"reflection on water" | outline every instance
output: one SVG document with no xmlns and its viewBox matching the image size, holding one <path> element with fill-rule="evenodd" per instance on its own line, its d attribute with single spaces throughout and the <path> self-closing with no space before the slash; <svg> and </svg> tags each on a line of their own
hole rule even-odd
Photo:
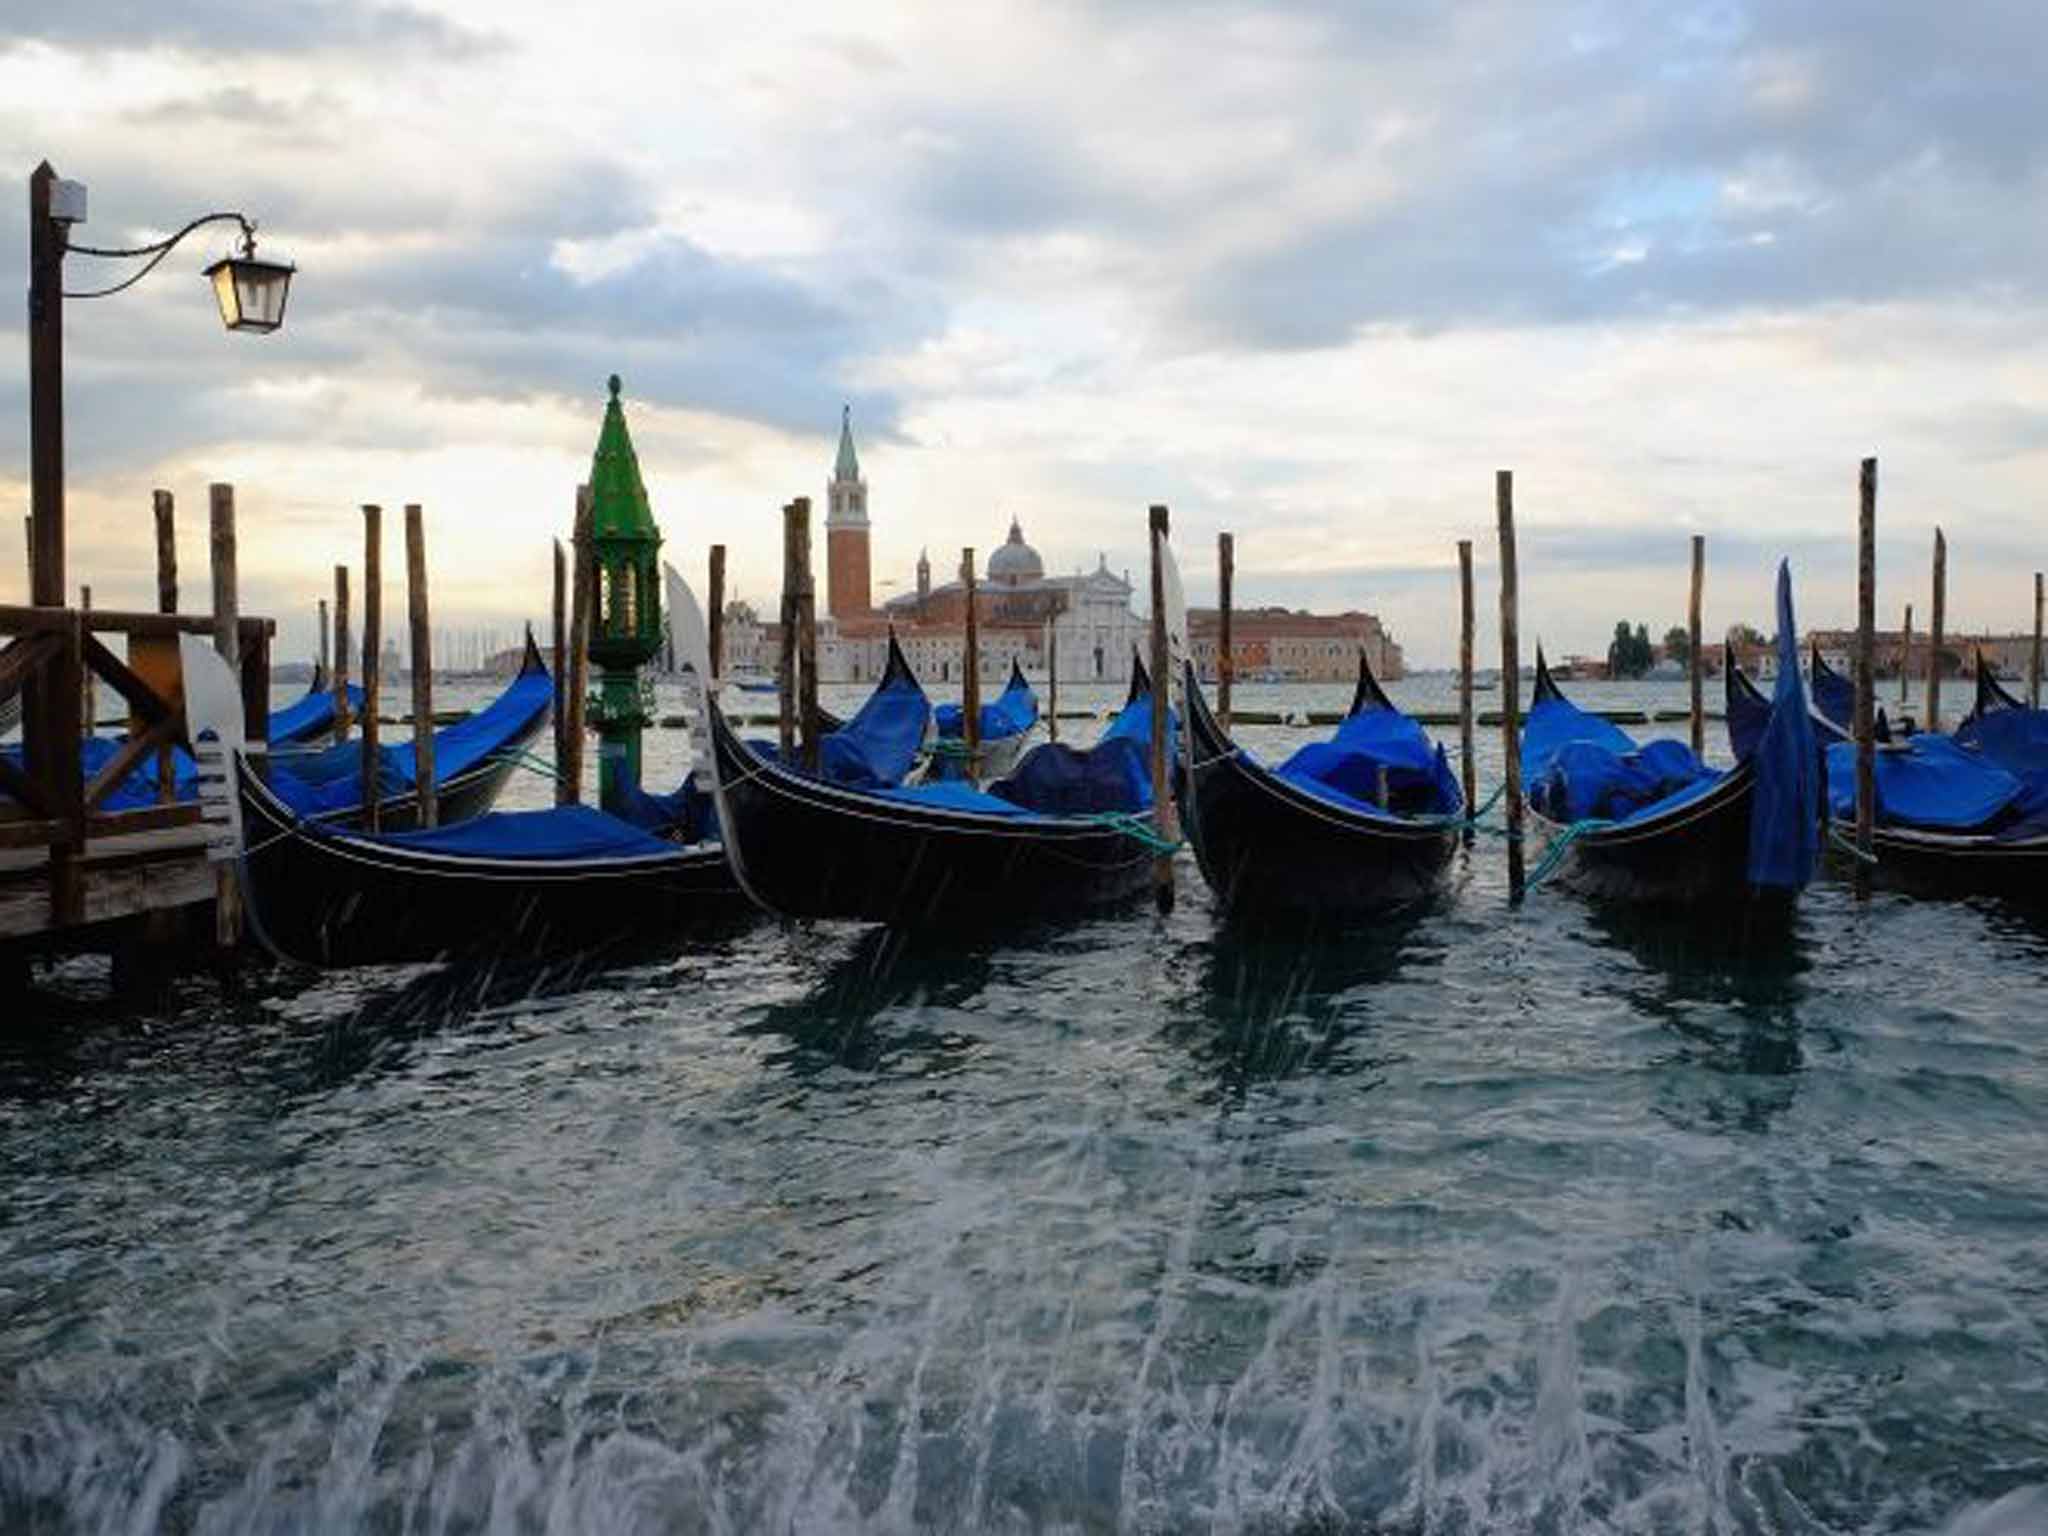
<svg viewBox="0 0 2048 1536">
<path fill-rule="evenodd" d="M 2039 1002 L 2048 931 L 2007 907 L 1815 890 L 1777 927 L 1715 912 L 1652 921 L 1546 888 L 1509 910 L 1496 842 L 1479 841 L 1433 911 L 1315 933 L 1220 924 L 1188 868 L 1178 907 L 931 941 L 843 925 L 770 922 L 588 963 L 253 975 L 230 1003 L 207 980 L 180 982 L 163 1008 L 121 1011 L 82 973 L 51 1024 L 0 1033 L 0 1529 L 208 1531 L 1284 1531 L 1825 1533 L 2033 1531 L 2048 1463 L 2048 1181 L 2039 1152 L 2048 1076 Z"/>
</svg>

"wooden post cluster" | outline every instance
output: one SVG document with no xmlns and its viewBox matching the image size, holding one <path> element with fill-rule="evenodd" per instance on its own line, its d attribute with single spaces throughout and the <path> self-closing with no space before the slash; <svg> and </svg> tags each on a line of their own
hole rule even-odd
<svg viewBox="0 0 2048 1536">
<path fill-rule="evenodd" d="M 1694 534 L 1691 541 L 1692 562 L 1688 611 L 1688 637 L 1690 700 L 1690 746 L 1695 757 L 1703 759 L 1705 748 L 1705 716 L 1703 692 L 1703 661 L 1701 655 L 1703 590 L 1705 567 L 1704 535 Z"/>
<path fill-rule="evenodd" d="M 210 544 L 215 649 L 238 679 L 241 675 L 237 555 L 234 494 L 232 486 L 218 483 L 209 486 Z M 221 950 L 231 952 L 239 943 L 241 932 L 241 903 L 235 863 L 225 862 L 216 865 L 216 941 Z"/>
<path fill-rule="evenodd" d="M 1928 674 L 1926 697 L 1926 718 L 1923 729 L 1938 732 L 1941 728 L 1940 705 L 1940 689 L 1945 626 L 1946 553 L 1945 536 L 1938 526 L 1935 531 L 1932 576 L 1933 593 L 1930 621 Z"/>
<path fill-rule="evenodd" d="M 588 644 L 593 621 L 595 575 L 592 546 L 593 501 L 588 484 L 577 487 L 573 525 L 568 659 L 563 712 L 563 759 L 558 771 L 557 804 L 580 804 L 584 755 L 588 678 Z"/>
<path fill-rule="evenodd" d="M 405 515 L 411 691 L 415 777 L 421 827 L 432 827 L 438 824 L 433 707 L 433 673 L 428 582 L 422 507 L 418 504 L 406 504 Z"/>
<path fill-rule="evenodd" d="M 361 766 L 364 829 L 373 833 L 379 830 L 381 789 L 379 746 L 381 699 L 381 506 L 364 503 L 363 648 L 362 668 L 364 701 L 362 713 Z"/>
<path fill-rule="evenodd" d="M 1163 546 L 1170 533 L 1169 509 L 1156 503 L 1148 511 L 1148 552 L 1150 556 L 1151 654 L 1150 748 L 1154 831 L 1161 842 L 1171 842 L 1175 836 L 1168 757 L 1167 717 L 1172 694 L 1165 597 Z M 1161 915 L 1172 912 L 1175 902 L 1174 865 L 1171 854 L 1160 853 L 1154 863 L 1155 904 Z"/>
<path fill-rule="evenodd" d="M 1219 582 L 1219 617 L 1217 674 L 1218 684 L 1219 721 L 1226 736 L 1231 730 L 1234 675 L 1233 624 L 1234 568 L 1234 535 L 1228 531 L 1218 534 Z"/>
<path fill-rule="evenodd" d="M 2028 671 L 2028 708 L 2037 710 L 2041 708 L 2044 630 L 2044 572 L 2035 572 L 2034 579 L 2033 626 Z"/>
<path fill-rule="evenodd" d="M 962 549 L 960 572 L 965 604 L 962 693 L 962 738 L 965 755 L 964 772 L 967 783 L 978 783 L 980 744 L 980 669 L 978 645 L 978 619 L 974 548 Z"/>
<path fill-rule="evenodd" d="M 351 673 L 352 638 L 349 573 L 345 563 L 334 566 L 333 666 L 332 681 L 334 704 L 333 742 L 338 746 L 348 740 L 352 717 L 348 694 L 348 683 Z"/>
<path fill-rule="evenodd" d="M 712 677 L 704 680 L 708 690 L 724 673 L 723 640 L 723 615 L 726 565 L 726 545 L 714 544 L 710 547 L 707 619 L 708 627 L 708 663 Z"/>
<path fill-rule="evenodd" d="M 801 764 L 806 772 L 815 773 L 820 769 L 821 749 L 818 696 L 815 583 L 811 547 L 811 499 L 801 496 L 793 503 L 796 514 L 798 587 L 797 591 L 798 677 L 798 705 L 802 731 Z"/>
<path fill-rule="evenodd" d="M 1855 672 L 1854 734 L 1856 745 L 1856 799 L 1855 844 L 1857 852 L 1855 890 L 1860 897 L 1870 894 L 1870 861 L 1873 853 L 1875 800 L 1874 777 L 1875 730 L 1874 726 L 1875 524 L 1877 492 L 1877 459 L 1863 459 L 1859 479 L 1857 650 Z M 1936 614 L 1935 633 L 1939 634 L 1940 616 Z"/>
<path fill-rule="evenodd" d="M 1459 569 L 1461 610 L 1459 658 L 1459 718 L 1462 790 L 1465 814 L 1469 819 L 1477 809 L 1474 721 L 1474 689 L 1475 613 L 1472 546 L 1471 539 L 1462 539 L 1457 542 Z M 1474 834 L 1469 825 L 1463 834 L 1468 845 Z"/>
<path fill-rule="evenodd" d="M 1501 694 L 1510 900 L 1520 901 L 1526 886 L 1523 788 L 1521 775 L 1518 610 L 1518 575 L 1514 521 L 1512 470 L 1499 470 L 1496 477 L 1496 506 L 1500 561 Z"/>
</svg>

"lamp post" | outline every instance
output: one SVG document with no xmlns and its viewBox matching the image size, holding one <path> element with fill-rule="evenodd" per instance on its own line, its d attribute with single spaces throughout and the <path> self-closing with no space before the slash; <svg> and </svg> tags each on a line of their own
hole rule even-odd
<svg viewBox="0 0 2048 1536">
<path fill-rule="evenodd" d="M 620 402 L 621 380 L 615 374 L 608 379 L 608 402 L 590 477 L 592 506 L 591 543 L 599 596 L 587 654 L 603 671 L 592 719 L 600 737 L 599 782 L 601 807 L 623 815 L 641 784 L 641 733 L 648 721 L 638 670 L 655 656 L 663 639 L 658 552 L 662 543 Z"/>
<path fill-rule="evenodd" d="M 65 571 L 63 376 L 63 300 L 101 298 L 120 292 L 151 272 L 186 236 L 210 223 L 234 221 L 242 231 L 241 253 L 213 263 L 203 273 L 212 285 L 224 324 L 231 330 L 267 333 L 281 327 L 293 267 L 256 257 L 254 223 L 238 212 L 214 212 L 198 217 L 162 241 L 125 249 L 95 248 L 70 241 L 71 228 L 86 221 L 86 188 L 80 183 L 61 180 L 46 161 L 30 177 L 29 343 L 32 543 L 31 602 L 39 606 L 63 606 L 67 589 Z M 139 270 L 106 288 L 67 293 L 62 286 L 63 262 L 69 253 L 102 258 L 149 258 Z"/>
</svg>

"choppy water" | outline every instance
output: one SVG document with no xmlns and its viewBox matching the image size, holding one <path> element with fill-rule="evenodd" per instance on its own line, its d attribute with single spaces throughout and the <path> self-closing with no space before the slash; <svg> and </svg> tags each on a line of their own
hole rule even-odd
<svg viewBox="0 0 2048 1536">
<path fill-rule="evenodd" d="M 1443 907 L 1396 929 L 1283 946 L 1220 933 L 1192 866 L 1171 919 L 1142 909 L 937 948 L 849 926 L 757 924 L 584 968 L 256 975 L 232 1003 L 198 978 L 149 1016 L 112 1010 L 89 964 L 55 974 L 51 1017 L 0 1030 L 0 1528 L 63 1531 L 830 1531 L 2031 1532 L 2048 1529 L 2047 927 L 2001 908 L 1810 892 L 1791 938 L 1751 950 L 1720 913 L 1644 928 L 1547 889 L 1509 912 L 1498 846 L 1482 841 L 1456 869 Z M 681 736 L 652 737 L 650 781 L 676 767 Z"/>
</svg>

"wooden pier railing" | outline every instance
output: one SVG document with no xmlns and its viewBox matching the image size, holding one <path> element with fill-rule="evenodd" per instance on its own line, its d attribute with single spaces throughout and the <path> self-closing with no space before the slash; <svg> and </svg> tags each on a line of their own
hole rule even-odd
<svg viewBox="0 0 2048 1536">
<path fill-rule="evenodd" d="M 143 835 L 198 826 L 198 804 L 174 801 L 169 773 L 160 772 L 158 805 L 109 810 L 104 804 L 133 772 L 152 756 L 167 764 L 169 747 L 186 739 L 178 648 L 180 634 L 213 635 L 213 616 L 0 605 L 0 706 L 20 696 L 23 749 L 19 763 L 0 753 L 0 851 L 16 874 L 25 869 L 19 851 L 47 850 L 47 866 L 28 871 L 48 878 L 48 929 L 71 927 L 152 905 L 148 892 L 135 892 L 132 904 L 89 902 L 81 872 L 97 845 L 119 837 L 130 864 L 147 862 L 152 845 Z M 268 731 L 271 619 L 243 618 L 237 625 L 242 695 L 248 740 L 261 741 Z M 127 735 L 113 755 L 87 778 L 81 700 L 90 677 L 123 697 L 130 711 Z M 115 635 L 125 638 L 125 658 L 106 642 Z M 197 845 L 189 833 L 172 840 L 182 850 Z"/>
</svg>

